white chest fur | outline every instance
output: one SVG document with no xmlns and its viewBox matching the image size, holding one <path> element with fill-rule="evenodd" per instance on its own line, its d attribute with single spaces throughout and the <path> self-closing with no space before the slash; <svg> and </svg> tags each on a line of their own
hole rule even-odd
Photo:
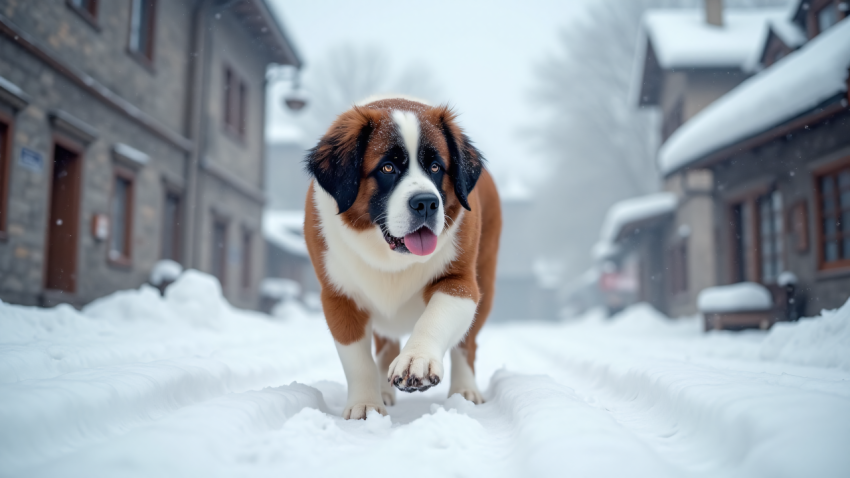
<svg viewBox="0 0 850 478">
<path fill-rule="evenodd" d="M 344 224 L 338 213 L 336 201 L 327 193 L 315 184 L 313 198 L 319 214 L 321 232 L 327 247 L 323 259 L 328 281 L 340 292 L 351 298 L 363 309 L 369 311 L 376 331 L 383 335 L 396 337 L 408 333 L 424 310 L 423 289 L 434 279 L 440 276 L 457 255 L 455 238 L 462 216 L 439 236 L 436 251 L 425 257 L 391 251 L 377 227 L 364 231 L 356 231 Z"/>
</svg>

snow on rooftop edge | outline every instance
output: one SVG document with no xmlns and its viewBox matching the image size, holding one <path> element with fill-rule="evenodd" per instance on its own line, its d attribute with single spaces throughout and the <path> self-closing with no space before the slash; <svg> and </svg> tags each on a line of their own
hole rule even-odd
<svg viewBox="0 0 850 478">
<path fill-rule="evenodd" d="M 268 210 L 263 211 L 263 236 L 269 241 L 291 254 L 305 257 L 309 257 L 305 240 L 303 235 L 303 231 L 305 214 L 303 210 L 286 210 L 282 211 Z"/>
<path fill-rule="evenodd" d="M 777 125 L 809 110 L 831 97 L 845 90 L 850 60 L 850 21 L 841 21 L 840 23 L 818 36 L 800 49 L 781 60 L 772 67 L 746 81 L 696 115 L 672 135 L 659 151 L 659 165 L 662 173 L 668 174 L 705 155 Z"/>
<path fill-rule="evenodd" d="M 616 252 L 615 239 L 623 228 L 628 224 L 671 212 L 675 209 L 678 203 L 676 195 L 670 192 L 662 192 L 628 199 L 620 201 L 611 206 L 606 214 L 600 234 L 600 239 L 593 247 L 593 255 L 598 259 L 607 257 Z"/>
<path fill-rule="evenodd" d="M 666 69 L 697 67 L 739 67 L 745 71 L 755 71 L 767 35 L 768 25 L 772 22 L 787 22 L 788 12 L 784 9 L 727 10 L 724 13 L 724 26 L 719 27 L 708 24 L 705 20 L 703 10 L 651 10 L 644 15 L 643 26 L 652 42 L 655 53 L 661 66 Z"/>
</svg>

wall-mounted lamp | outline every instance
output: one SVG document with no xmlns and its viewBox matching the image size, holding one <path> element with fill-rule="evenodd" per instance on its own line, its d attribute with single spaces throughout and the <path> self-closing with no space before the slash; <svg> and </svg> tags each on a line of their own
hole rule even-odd
<svg viewBox="0 0 850 478">
<path fill-rule="evenodd" d="M 300 70 L 290 66 L 284 66 L 271 71 L 268 77 L 268 82 L 273 83 L 279 81 L 286 81 L 290 83 L 290 90 L 282 97 L 282 105 L 292 111 L 297 112 L 303 109 L 309 102 L 309 97 L 306 91 L 301 88 L 300 83 Z"/>
</svg>

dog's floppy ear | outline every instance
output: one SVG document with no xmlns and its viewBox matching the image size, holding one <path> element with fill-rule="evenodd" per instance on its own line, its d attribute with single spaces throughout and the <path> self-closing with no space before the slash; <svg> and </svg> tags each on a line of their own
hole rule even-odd
<svg viewBox="0 0 850 478">
<path fill-rule="evenodd" d="M 471 210 L 468 201 L 468 197 L 479 179 L 485 160 L 481 153 L 474 147 L 471 140 L 462 131 L 455 121 L 456 115 L 446 106 L 441 106 L 439 115 L 443 133 L 447 142 L 450 158 L 449 175 L 454 182 L 455 192 L 462 206 L 467 210 Z"/>
<path fill-rule="evenodd" d="M 354 108 L 340 115 L 319 143 L 309 151 L 305 160 L 308 173 L 314 177 L 320 186 L 336 200 L 340 214 L 346 211 L 354 204 L 358 194 L 364 158 L 370 135 L 376 126 L 369 112 L 355 106 Z"/>
</svg>

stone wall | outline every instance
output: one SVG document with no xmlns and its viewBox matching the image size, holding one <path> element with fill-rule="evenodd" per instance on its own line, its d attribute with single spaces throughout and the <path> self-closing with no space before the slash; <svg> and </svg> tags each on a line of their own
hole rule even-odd
<svg viewBox="0 0 850 478">
<path fill-rule="evenodd" d="M 153 62 L 148 66 L 129 53 L 127 48 L 131 2 L 98 2 L 98 20 L 92 25 L 62 0 L 7 0 L 0 5 L 0 14 L 39 45 L 48 56 L 87 75 L 142 112 L 177 140 L 170 140 L 72 80 L 48 60 L 44 60 L 8 36 L 0 35 L 0 75 L 20 87 L 33 101 L 14 116 L 8 218 L 8 239 L 0 241 L 0 300 L 29 304 L 47 304 L 64 301 L 80 305 L 119 289 L 134 288 L 146 281 L 152 265 L 161 257 L 163 213 L 166 188 L 185 192 L 190 155 L 188 147 L 190 105 L 194 1 L 187 0 L 157 1 Z M 265 69 L 269 59 L 243 24 L 226 10 L 217 13 L 209 37 L 210 57 L 203 109 L 205 124 L 200 141 L 202 161 L 214 165 L 214 172 L 201 167 L 198 185 L 198 203 L 194 211 L 184 211 L 182 225 L 188 227 L 187 214 L 195 214 L 197 231 L 190 256 L 181 258 L 186 265 L 210 270 L 213 213 L 228 216 L 228 276 L 225 282 L 225 295 L 237 306 L 257 308 L 259 283 L 263 275 L 264 251 L 261 229 L 264 165 Z M 77 293 L 57 298 L 44 292 L 46 241 L 54 134 L 48 115 L 59 109 L 90 126 L 97 136 L 83 148 L 78 240 Z M 131 263 L 119 266 L 108 260 L 108 243 L 96 241 L 90 231 L 93 215 L 109 213 L 116 163 L 112 150 L 116 143 L 123 143 L 149 155 L 150 161 L 136 170 L 133 201 Z M 223 135 L 223 65 L 232 64 L 249 85 L 248 126 L 244 140 Z M 252 232 L 251 279 L 247 288 L 241 285 L 242 231 Z M 22 147 L 38 152 L 43 159 L 44 169 L 35 172 L 22 166 L 18 160 Z M 0 103 L 0 109 L 10 112 L 9 107 Z"/>
<path fill-rule="evenodd" d="M 850 296 L 850 270 L 819 271 L 817 261 L 817 231 L 820 225 L 816 224 L 815 209 L 817 205 L 814 188 L 815 177 L 813 169 L 850 157 L 850 113 L 846 111 L 819 125 L 811 125 L 757 148 L 745 151 L 714 167 L 715 175 L 715 216 L 718 224 L 719 250 L 717 266 L 721 282 L 727 283 L 732 280 L 731 262 L 729 258 L 732 253 L 730 235 L 728 203 L 724 198 L 732 192 L 743 191 L 755 187 L 774 187 L 782 194 L 787 226 L 790 207 L 805 200 L 808 214 L 808 237 L 809 247 L 803 251 L 797 251 L 794 236 L 786 225 L 783 236 L 785 268 L 798 276 L 806 301 L 805 314 L 811 316 L 826 308 L 835 308 L 843 304 Z"/>
</svg>

